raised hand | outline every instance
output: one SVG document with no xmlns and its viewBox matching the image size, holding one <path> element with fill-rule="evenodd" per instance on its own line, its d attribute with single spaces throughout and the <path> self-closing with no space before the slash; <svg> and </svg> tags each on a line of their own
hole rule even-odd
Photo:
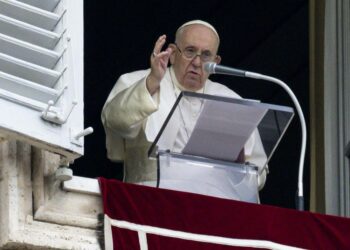
<svg viewBox="0 0 350 250">
<path fill-rule="evenodd" d="M 153 51 L 150 58 L 150 63 L 151 71 L 146 80 L 147 88 L 152 96 L 158 89 L 159 89 L 161 80 L 162 80 L 165 74 L 171 53 L 172 53 L 172 50 L 169 46 L 166 50 L 162 51 L 161 51 L 166 41 L 166 35 L 161 35 L 158 39 L 155 44 Z"/>
</svg>

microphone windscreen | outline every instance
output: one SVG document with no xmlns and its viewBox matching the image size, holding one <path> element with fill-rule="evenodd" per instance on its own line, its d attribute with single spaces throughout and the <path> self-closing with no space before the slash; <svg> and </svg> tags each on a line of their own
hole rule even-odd
<svg viewBox="0 0 350 250">
<path fill-rule="evenodd" d="M 212 62 L 206 62 L 204 65 L 204 70 L 210 74 L 216 73 L 215 72 L 216 63 Z"/>
</svg>

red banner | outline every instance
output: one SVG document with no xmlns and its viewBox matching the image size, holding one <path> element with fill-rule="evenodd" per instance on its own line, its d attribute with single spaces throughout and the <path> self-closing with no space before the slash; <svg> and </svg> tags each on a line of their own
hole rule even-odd
<svg viewBox="0 0 350 250">
<path fill-rule="evenodd" d="M 106 249 L 136 249 L 160 249 L 164 250 L 183 249 L 248 249 L 293 249 L 297 248 L 312 249 L 350 249 L 350 219 L 307 212 L 302 212 L 294 210 L 235 201 L 182 192 L 154 188 L 124 183 L 114 180 L 108 180 L 104 178 L 99 178 L 105 213 L 105 227 Z"/>
</svg>

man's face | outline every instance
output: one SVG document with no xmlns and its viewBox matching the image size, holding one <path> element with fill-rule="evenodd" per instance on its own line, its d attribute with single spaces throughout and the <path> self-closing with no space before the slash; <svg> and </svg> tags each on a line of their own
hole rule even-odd
<svg viewBox="0 0 350 250">
<path fill-rule="evenodd" d="M 210 75 L 203 68 L 204 63 L 199 56 L 195 56 L 193 59 L 189 59 L 184 55 L 185 50 L 195 51 L 199 54 L 212 55 L 211 61 L 218 63 L 220 62 L 220 57 L 216 55 L 218 47 L 218 39 L 212 30 L 207 27 L 202 25 L 194 24 L 184 28 L 182 35 L 177 43 L 177 48 L 174 44 L 173 52 L 170 58 L 171 63 L 173 66 L 176 77 L 180 84 L 188 90 L 195 91 L 203 88 L 205 82 Z"/>
</svg>

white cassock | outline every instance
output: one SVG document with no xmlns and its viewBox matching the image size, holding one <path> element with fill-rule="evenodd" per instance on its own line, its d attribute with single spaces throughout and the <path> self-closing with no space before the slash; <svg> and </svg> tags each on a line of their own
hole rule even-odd
<svg viewBox="0 0 350 250">
<path fill-rule="evenodd" d="M 124 181 L 132 183 L 142 183 L 148 185 L 155 185 L 157 180 L 157 166 L 156 161 L 148 158 L 148 150 L 161 128 L 176 100 L 181 90 L 181 85 L 177 82 L 172 68 L 169 68 L 166 73 L 160 85 L 160 91 L 151 96 L 146 87 L 146 78 L 151 70 L 146 70 L 138 71 L 122 75 L 118 80 L 111 92 L 104 106 L 102 113 L 102 120 L 106 134 L 106 143 L 108 158 L 114 161 L 124 161 Z M 168 139 L 167 140 L 170 149 L 182 149 L 187 138 L 185 138 L 188 133 L 180 123 L 185 121 L 190 123 L 194 121 L 191 117 L 196 118 L 199 108 L 198 103 L 189 103 L 183 102 L 190 107 L 183 107 L 183 114 L 185 119 L 178 119 L 178 123 L 169 124 L 172 128 L 166 130 L 167 134 L 162 136 Z M 256 131 L 247 143 L 245 147 L 245 159 L 259 167 L 259 177 L 258 179 L 259 187 L 262 188 L 266 179 L 266 171 L 265 167 L 266 159 L 266 155 L 262 146 L 259 134 Z M 205 87 L 198 92 L 213 95 L 240 98 L 237 94 L 225 86 L 207 79 Z M 214 191 L 201 188 L 205 194 L 221 197 L 227 196 L 226 194 L 218 195 L 213 194 Z M 221 184 L 223 180 L 217 179 L 217 185 Z"/>
</svg>

